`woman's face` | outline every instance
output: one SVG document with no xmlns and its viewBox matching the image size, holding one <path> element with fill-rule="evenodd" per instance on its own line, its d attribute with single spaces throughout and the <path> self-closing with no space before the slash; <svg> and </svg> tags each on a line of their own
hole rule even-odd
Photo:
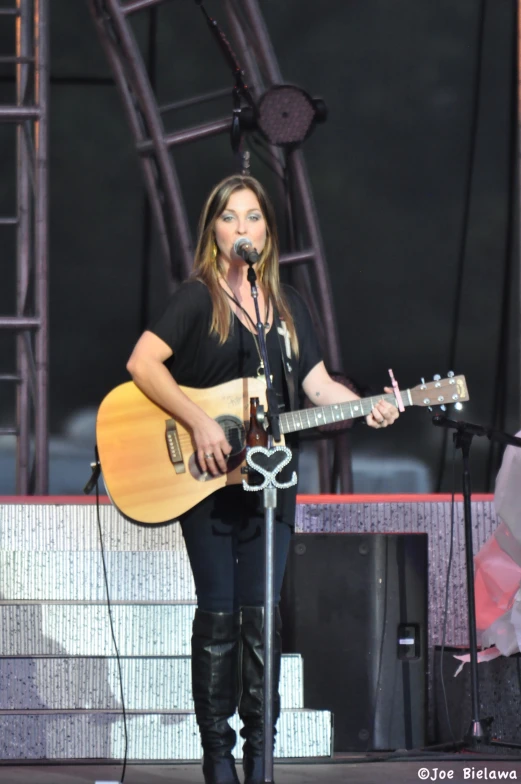
<svg viewBox="0 0 521 784">
<path fill-rule="evenodd" d="M 217 219 L 214 227 L 215 237 L 221 259 L 230 262 L 238 262 L 245 263 L 233 252 L 233 246 L 238 238 L 247 237 L 255 248 L 260 254 L 263 249 L 266 241 L 267 231 L 266 222 L 260 207 L 258 199 L 254 192 L 248 189 L 243 189 L 232 193 L 224 210 Z"/>
</svg>

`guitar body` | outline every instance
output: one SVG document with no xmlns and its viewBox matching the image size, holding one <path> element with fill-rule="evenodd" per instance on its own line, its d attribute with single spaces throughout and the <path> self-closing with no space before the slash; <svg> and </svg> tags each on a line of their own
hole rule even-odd
<svg viewBox="0 0 521 784">
<path fill-rule="evenodd" d="M 217 477 L 201 472 L 196 461 L 190 432 L 178 421 L 172 420 L 168 412 L 156 405 L 131 382 L 116 387 L 104 399 L 99 409 L 96 428 L 97 444 L 105 485 L 112 501 L 122 514 L 134 521 L 153 524 L 171 521 L 217 490 L 227 485 L 240 483 L 244 477 L 240 470 L 245 464 L 245 447 L 244 432 L 248 427 L 250 415 L 250 397 L 259 397 L 261 405 L 265 405 L 266 389 L 264 380 L 251 378 L 235 380 L 215 387 L 204 389 L 182 388 L 185 393 L 211 417 L 220 421 L 227 434 L 230 426 L 234 437 L 229 439 L 233 447 L 228 473 Z M 181 458 L 177 460 L 177 472 L 170 453 L 166 436 L 167 422 L 174 427 Z"/>
</svg>

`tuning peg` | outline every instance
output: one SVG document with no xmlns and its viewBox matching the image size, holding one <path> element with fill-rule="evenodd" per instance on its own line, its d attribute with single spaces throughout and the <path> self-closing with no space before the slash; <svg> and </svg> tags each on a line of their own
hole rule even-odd
<svg viewBox="0 0 521 784">
<path fill-rule="evenodd" d="M 459 411 L 461 411 L 463 408 L 463 404 L 460 402 L 458 402 L 454 404 L 455 409 Z"/>
<path fill-rule="evenodd" d="M 445 405 L 441 405 L 440 408 L 441 410 L 445 412 L 446 411 L 446 407 Z"/>
<path fill-rule="evenodd" d="M 447 373 L 447 377 L 449 378 L 453 378 L 455 374 L 454 375 L 454 371 L 450 371 Z"/>
<path fill-rule="evenodd" d="M 432 406 L 428 406 L 428 410 L 431 412 L 433 411 L 433 407 Z"/>
<path fill-rule="evenodd" d="M 421 379 L 421 384 L 424 385 L 425 385 L 425 379 L 423 376 Z"/>
<path fill-rule="evenodd" d="M 439 381 L 441 380 L 441 376 L 440 374 L 436 374 L 433 376 L 433 380 L 435 381 Z"/>
</svg>

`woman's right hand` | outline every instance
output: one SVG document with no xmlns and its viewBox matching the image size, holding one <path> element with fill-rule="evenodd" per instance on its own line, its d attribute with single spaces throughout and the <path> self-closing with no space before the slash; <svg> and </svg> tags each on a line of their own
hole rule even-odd
<svg viewBox="0 0 521 784">
<path fill-rule="evenodd" d="M 213 475 L 217 476 L 227 471 L 227 459 L 232 450 L 231 446 L 228 442 L 221 426 L 213 419 L 205 414 L 203 418 L 195 425 L 191 428 L 199 465 L 202 471 L 207 471 Z"/>
<path fill-rule="evenodd" d="M 166 411 L 170 412 L 173 417 L 185 423 L 192 434 L 193 441 L 201 471 L 207 471 L 215 476 L 227 471 L 226 457 L 233 451 L 220 425 L 203 411 L 195 402 L 190 399 L 172 377 L 164 363 L 172 356 L 172 350 L 164 341 L 149 331 L 145 331 L 139 340 L 127 364 L 127 368 L 138 388 Z"/>
</svg>

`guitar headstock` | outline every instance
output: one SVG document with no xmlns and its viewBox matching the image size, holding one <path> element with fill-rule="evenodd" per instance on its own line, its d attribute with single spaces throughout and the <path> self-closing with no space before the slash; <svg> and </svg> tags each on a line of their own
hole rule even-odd
<svg viewBox="0 0 521 784">
<path fill-rule="evenodd" d="M 439 375 L 435 375 L 432 381 L 426 382 L 423 378 L 421 384 L 409 390 L 413 404 L 415 405 L 428 407 L 439 406 L 443 407 L 453 403 L 459 408 L 461 403 L 468 401 L 469 397 L 465 378 L 463 375 L 455 376 L 451 370 L 446 378 L 442 379 Z"/>
</svg>

